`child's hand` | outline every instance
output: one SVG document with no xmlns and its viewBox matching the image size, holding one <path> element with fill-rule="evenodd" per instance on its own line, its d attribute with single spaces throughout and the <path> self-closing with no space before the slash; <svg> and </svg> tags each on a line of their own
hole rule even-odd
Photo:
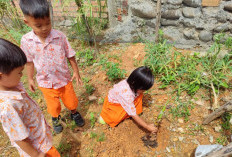
<svg viewBox="0 0 232 157">
<path fill-rule="evenodd" d="M 149 124 L 147 128 L 147 130 L 154 134 L 155 133 L 158 131 L 157 127 L 154 126 L 154 124 Z"/>
<path fill-rule="evenodd" d="M 79 85 L 82 86 L 83 84 L 83 83 L 78 73 L 73 73 L 73 76 L 71 80 L 72 82 L 75 78 L 76 79 L 76 83 L 78 87 Z"/>
<path fill-rule="evenodd" d="M 29 89 L 33 92 L 35 92 L 35 88 L 36 90 L 35 86 L 36 88 L 35 83 L 33 79 L 31 80 L 29 80 Z"/>
</svg>

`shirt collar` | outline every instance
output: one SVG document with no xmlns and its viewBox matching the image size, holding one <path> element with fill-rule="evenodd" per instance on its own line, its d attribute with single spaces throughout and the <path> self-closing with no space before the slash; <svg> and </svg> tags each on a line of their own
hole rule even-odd
<svg viewBox="0 0 232 157">
<path fill-rule="evenodd" d="M 53 39 L 58 38 L 60 37 L 58 33 L 56 33 L 58 32 L 52 29 L 50 33 L 46 39 L 45 42 L 49 42 L 48 43 L 52 41 Z M 40 42 L 40 40 L 36 34 L 35 34 L 33 30 L 32 30 L 29 35 L 28 38 L 37 42 Z"/>
<path fill-rule="evenodd" d="M 17 100 L 22 100 L 23 98 L 22 94 L 25 93 L 24 89 L 22 85 L 22 83 L 21 83 L 16 87 L 21 91 L 0 91 L 0 98 L 7 98 Z"/>
</svg>

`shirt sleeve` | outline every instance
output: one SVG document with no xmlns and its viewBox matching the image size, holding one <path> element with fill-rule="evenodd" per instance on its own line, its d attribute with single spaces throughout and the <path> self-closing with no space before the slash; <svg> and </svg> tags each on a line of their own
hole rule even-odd
<svg viewBox="0 0 232 157">
<path fill-rule="evenodd" d="M 21 114 L 22 110 L 22 108 L 16 108 L 16 106 L 21 106 L 23 105 L 19 102 L 14 102 L 13 106 L 12 104 L 6 105 L 6 112 L 4 112 L 1 116 L 1 122 L 4 130 L 12 141 L 21 141 L 25 139 L 29 136 L 29 134 L 28 130 L 24 124 L 22 118 L 23 115 Z"/>
<path fill-rule="evenodd" d="M 133 116 L 136 115 L 136 109 L 134 103 L 134 96 L 132 95 L 128 92 L 123 92 L 125 93 L 121 93 L 119 94 L 119 98 L 118 100 L 121 105 L 125 111 L 126 111 L 129 116 Z"/>
<path fill-rule="evenodd" d="M 63 44 L 64 42 L 65 55 L 67 58 L 71 58 L 71 57 L 75 56 L 76 53 L 75 52 L 72 48 L 68 40 L 67 41 L 67 37 L 64 35 L 63 41 L 64 39 Z"/>
<path fill-rule="evenodd" d="M 27 62 L 32 62 L 33 60 L 33 55 L 30 53 L 27 42 L 25 38 L 26 37 L 22 37 L 21 41 L 21 45 L 20 46 L 23 51 L 25 54 L 27 58 Z"/>
</svg>

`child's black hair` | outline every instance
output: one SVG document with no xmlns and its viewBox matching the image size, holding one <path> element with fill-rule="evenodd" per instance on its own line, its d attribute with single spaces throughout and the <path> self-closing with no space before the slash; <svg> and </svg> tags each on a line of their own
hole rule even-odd
<svg viewBox="0 0 232 157">
<path fill-rule="evenodd" d="M 128 78 L 127 81 L 129 85 L 133 92 L 134 91 L 136 94 L 138 90 L 147 90 L 151 88 L 153 86 L 154 82 L 154 77 L 151 70 L 147 67 L 146 66 L 142 66 L 138 68 L 133 71 Z"/>
<path fill-rule="evenodd" d="M 19 4 L 22 11 L 24 15 L 31 16 L 37 19 L 38 18 L 43 18 L 48 17 L 50 16 L 49 11 L 49 5 L 47 1 L 48 0 L 20 0 Z"/>
<path fill-rule="evenodd" d="M 19 47 L 12 43 L 4 39 L 0 38 L 0 72 L 5 74 L 9 74 L 11 71 L 18 67 L 25 65 L 27 61 L 27 59 L 24 53 Z"/>
</svg>

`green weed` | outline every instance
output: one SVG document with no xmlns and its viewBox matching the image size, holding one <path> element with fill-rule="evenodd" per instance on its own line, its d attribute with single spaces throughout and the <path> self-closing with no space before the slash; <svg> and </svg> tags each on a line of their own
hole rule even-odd
<svg viewBox="0 0 232 157">
<path fill-rule="evenodd" d="M 71 149 L 71 144 L 70 144 L 66 142 L 61 142 L 57 148 L 57 149 L 61 154 L 69 152 Z"/>
<path fill-rule="evenodd" d="M 125 70 L 121 70 L 119 67 L 119 64 L 117 63 L 111 62 L 107 62 L 106 65 L 106 69 L 107 67 L 106 73 L 107 75 L 109 80 L 112 81 L 116 81 L 125 77 L 126 70 L 125 72 Z"/>
<path fill-rule="evenodd" d="M 79 65 L 82 66 L 88 66 L 93 65 L 96 61 L 96 60 L 94 56 L 94 51 L 90 49 L 84 49 L 86 50 L 78 51 L 76 54 L 79 59 Z"/>
<path fill-rule="evenodd" d="M 97 142 L 103 142 L 105 139 L 105 134 L 103 133 L 102 132 L 98 138 L 97 137 Z"/>
<path fill-rule="evenodd" d="M 92 139 L 97 137 L 97 134 L 93 132 L 90 133 L 90 138 L 92 138 Z"/>
<path fill-rule="evenodd" d="M 227 137 L 222 135 L 222 136 L 216 139 L 217 143 L 222 145 L 226 145 L 228 142 Z"/>
<path fill-rule="evenodd" d="M 226 112 L 226 113 L 223 114 L 222 119 L 222 124 L 221 125 L 223 129 L 227 130 L 231 130 L 232 132 L 232 128 L 230 122 L 231 117 L 231 113 Z"/>
<path fill-rule="evenodd" d="M 189 102 L 179 102 L 179 104 L 175 107 L 171 108 L 170 112 L 173 116 L 174 118 L 177 117 L 183 117 L 185 121 L 188 121 L 189 119 L 190 114 L 191 116 L 190 111 L 193 107 Z"/>
<path fill-rule="evenodd" d="M 90 123 L 92 129 L 95 125 L 96 119 L 93 112 L 90 112 Z"/>
</svg>

